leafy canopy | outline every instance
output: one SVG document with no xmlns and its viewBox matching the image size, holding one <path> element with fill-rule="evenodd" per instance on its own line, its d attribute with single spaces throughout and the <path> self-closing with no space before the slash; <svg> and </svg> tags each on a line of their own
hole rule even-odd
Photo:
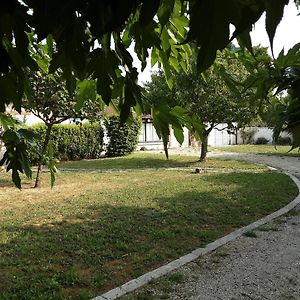
<svg viewBox="0 0 300 300">
<path fill-rule="evenodd" d="M 190 65 L 187 72 L 172 72 L 173 90 L 169 89 L 166 83 L 163 79 L 163 75 L 161 71 L 152 76 L 152 81 L 146 84 L 145 89 L 145 100 L 153 106 L 159 105 L 162 101 L 168 103 L 170 107 L 182 106 L 190 118 L 198 121 L 198 126 L 195 134 L 201 138 L 203 146 L 212 129 L 222 123 L 227 123 L 227 129 L 232 131 L 237 128 L 240 128 L 251 122 L 258 115 L 259 102 L 255 94 L 254 89 L 249 89 L 245 90 L 241 84 L 232 86 L 233 81 L 243 82 L 249 74 L 246 69 L 237 58 L 235 52 L 231 49 L 227 49 L 223 54 L 219 53 L 217 58 L 213 65 L 207 70 L 200 75 L 198 71 L 194 60 L 190 59 Z M 232 76 L 229 72 L 235 75 L 233 79 Z M 203 160 L 206 154 L 204 153 Z"/>
<path fill-rule="evenodd" d="M 107 105 L 115 95 L 120 97 L 121 115 L 124 119 L 129 113 L 130 107 L 140 104 L 140 91 L 137 85 L 137 71 L 133 64 L 133 59 L 128 50 L 130 45 L 134 45 L 134 49 L 144 68 L 151 49 L 151 64 L 158 62 L 162 64 L 168 84 L 172 86 L 170 68 L 186 68 L 186 60 L 192 52 L 187 42 L 193 42 L 198 50 L 198 69 L 203 70 L 209 67 L 215 59 L 217 50 L 223 50 L 236 35 L 249 49 L 251 45 L 249 33 L 253 24 L 266 12 L 266 28 L 272 45 L 276 28 L 281 19 L 284 7 L 289 0 L 268 1 L 262 0 L 251 0 L 247 1 L 233 0 L 224 1 L 220 0 L 112 0 L 108 1 L 86 0 L 25 0 L 21 2 L 17 0 L 5 0 L 1 2 L 0 19 L 0 53 L 1 57 L 0 70 L 0 111 L 4 112 L 6 103 L 13 102 L 16 109 L 20 111 L 23 94 L 27 91 L 29 82 L 26 73 L 26 69 L 37 70 L 37 61 L 29 50 L 29 44 L 33 42 L 27 34 L 32 31 L 40 42 L 51 35 L 55 46 L 49 69 L 51 73 L 58 69 L 62 69 L 70 91 L 74 90 L 74 80 L 83 80 L 91 76 L 96 82 L 96 87 L 103 100 Z M 234 33 L 230 37 L 229 30 L 230 23 L 236 27 Z"/>
<path fill-rule="evenodd" d="M 68 91 L 71 95 L 78 86 L 77 81 L 82 82 L 82 96 L 77 99 L 79 108 L 90 93 L 91 82 L 86 79 L 92 79 L 97 92 L 106 104 L 118 96 L 122 120 L 126 119 L 132 107 L 142 106 L 140 89 L 137 83 L 137 70 L 133 65 L 133 59 L 128 49 L 132 45 L 144 69 L 151 50 L 151 64 L 160 63 L 163 67 L 168 86 L 172 87 L 171 69 L 187 68 L 186 63 L 194 49 L 197 53 L 197 66 L 200 71 L 207 69 L 214 61 L 217 51 L 224 49 L 233 38 L 238 37 L 241 43 L 251 51 L 251 41 L 249 33 L 253 25 L 265 11 L 266 15 L 266 30 L 272 43 L 277 26 L 282 18 L 284 6 L 290 1 L 286 0 L 269 1 L 265 0 L 227 0 L 114 0 L 22 0 L 2 0 L 0 6 L 0 112 L 4 112 L 6 104 L 13 103 L 15 109 L 20 112 L 24 96 L 30 94 L 30 81 L 28 75 L 28 69 L 34 72 L 38 70 L 38 62 L 36 56 L 30 51 L 31 45 L 38 50 L 37 44 L 52 36 L 54 45 L 49 68 L 50 74 L 60 69 L 66 81 Z M 156 126 L 161 128 L 162 137 L 167 138 L 166 124 L 172 122 L 179 129 L 182 112 L 178 110 L 172 113 L 167 111 L 162 103 L 152 111 L 159 121 Z M 234 33 L 230 36 L 229 31 L 230 23 L 236 27 Z M 33 35 L 38 41 L 32 40 Z M 188 46 L 192 43 L 193 47 Z"/>
</svg>

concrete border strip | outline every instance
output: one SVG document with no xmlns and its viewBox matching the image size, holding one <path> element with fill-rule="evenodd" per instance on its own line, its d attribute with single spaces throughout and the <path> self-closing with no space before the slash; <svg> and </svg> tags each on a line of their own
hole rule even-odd
<svg viewBox="0 0 300 300">
<path fill-rule="evenodd" d="M 230 242 L 235 240 L 240 237 L 245 233 L 254 230 L 260 226 L 265 224 L 276 218 L 285 214 L 297 206 L 300 202 L 300 182 L 295 176 L 290 174 L 286 172 L 282 172 L 287 175 L 293 180 L 297 187 L 299 192 L 297 197 L 287 205 L 271 214 L 242 228 L 238 229 L 231 233 L 209 244 L 203 248 L 199 248 L 171 262 L 145 274 L 124 284 L 105 293 L 90 300 L 111 300 L 116 299 L 143 286 L 151 281 L 169 273 L 188 263 L 193 261 L 201 256 L 213 251 L 222 246 Z"/>
</svg>

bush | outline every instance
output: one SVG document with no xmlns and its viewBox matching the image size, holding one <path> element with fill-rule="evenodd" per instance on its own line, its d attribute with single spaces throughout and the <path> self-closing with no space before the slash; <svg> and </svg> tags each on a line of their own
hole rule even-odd
<svg viewBox="0 0 300 300">
<path fill-rule="evenodd" d="M 99 158 L 103 149 L 103 129 L 100 124 L 93 124 L 86 123 L 78 125 L 64 125 L 66 124 L 55 125 L 52 130 L 50 139 L 53 143 L 54 149 L 54 156 L 61 160 L 71 160 Z M 46 127 L 43 123 L 29 127 L 36 134 L 38 138 L 36 141 L 39 149 L 41 149 L 46 133 Z M 38 155 L 34 153 L 30 153 L 30 157 L 33 164 L 38 162 Z"/>
<path fill-rule="evenodd" d="M 269 143 L 269 140 L 264 137 L 258 137 L 255 142 L 256 145 L 264 145 Z"/>
<path fill-rule="evenodd" d="M 286 136 L 287 137 L 278 137 L 277 141 L 276 139 L 276 144 L 279 145 L 291 145 L 292 143 L 292 141 L 290 137 Z"/>
<path fill-rule="evenodd" d="M 107 131 L 107 135 L 109 139 L 109 142 L 106 151 L 106 155 L 110 157 L 127 155 L 128 154 L 135 150 L 136 146 L 138 142 L 138 138 L 141 126 L 141 123 L 136 119 L 130 119 L 128 123 L 121 124 L 120 118 L 116 116 L 112 116 L 105 120 L 105 126 Z"/>
</svg>

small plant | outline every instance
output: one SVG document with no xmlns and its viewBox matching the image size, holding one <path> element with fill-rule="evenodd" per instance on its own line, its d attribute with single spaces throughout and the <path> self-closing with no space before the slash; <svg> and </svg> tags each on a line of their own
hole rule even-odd
<svg viewBox="0 0 300 300">
<path fill-rule="evenodd" d="M 258 228 L 258 230 L 267 232 L 268 231 L 279 231 L 278 227 L 274 225 L 263 225 L 265 226 L 260 226 L 262 227 Z"/>
<path fill-rule="evenodd" d="M 143 146 L 143 147 L 140 148 L 140 151 L 147 151 L 147 148 Z M 1 149 L 0 148 L 0 150 L 1 150 Z"/>
<path fill-rule="evenodd" d="M 182 273 L 176 272 L 174 273 L 172 273 L 167 276 L 167 279 L 171 282 L 178 283 L 182 283 L 184 280 L 184 275 Z"/>
<path fill-rule="evenodd" d="M 256 145 L 264 145 L 269 143 L 269 140 L 264 137 L 258 137 L 255 142 Z"/>
<path fill-rule="evenodd" d="M 247 231 L 249 232 L 245 232 L 243 235 L 243 236 L 253 238 L 257 238 L 257 234 L 253 231 Z"/>
</svg>

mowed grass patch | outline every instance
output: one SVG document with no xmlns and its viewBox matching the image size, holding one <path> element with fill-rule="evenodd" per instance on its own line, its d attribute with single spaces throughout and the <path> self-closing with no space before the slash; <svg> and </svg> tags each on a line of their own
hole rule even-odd
<svg viewBox="0 0 300 300">
<path fill-rule="evenodd" d="M 299 149 L 295 149 L 290 152 L 291 146 L 283 146 L 279 145 L 275 147 L 274 145 L 250 145 L 246 144 L 248 145 L 234 145 L 223 147 L 211 148 L 226 152 L 246 153 L 255 154 L 277 155 L 279 155 L 295 157 L 300 157 Z"/>
<path fill-rule="evenodd" d="M 262 167 L 248 162 L 238 162 L 234 160 L 222 160 L 211 158 L 204 162 L 200 162 L 198 156 L 176 155 L 170 155 L 168 160 L 164 154 L 142 153 L 135 153 L 123 157 L 105 158 L 89 160 L 84 160 L 64 162 L 59 163 L 58 167 L 63 170 L 65 169 L 70 170 L 104 171 L 111 170 L 138 169 L 146 169 L 151 168 L 151 169 L 174 168 L 193 168 L 195 167 L 229 169 L 262 169 Z"/>
<path fill-rule="evenodd" d="M 25 183 L 24 189 L 20 191 L 4 184 L 0 190 L 0 299 L 88 299 L 140 275 L 158 266 L 206 244 L 281 207 L 292 199 L 297 193 L 296 187 L 286 175 L 272 172 L 262 168 L 257 169 L 249 167 L 248 172 L 238 173 L 210 173 L 194 174 L 186 170 L 163 170 L 99 173 L 75 172 L 61 173 L 54 188 L 31 189 L 31 183 Z M 44 174 L 44 182 L 49 181 L 48 174 Z M 3 175 L 0 183 L 8 182 Z M 244 164 L 239 168 L 245 168 Z"/>
</svg>

